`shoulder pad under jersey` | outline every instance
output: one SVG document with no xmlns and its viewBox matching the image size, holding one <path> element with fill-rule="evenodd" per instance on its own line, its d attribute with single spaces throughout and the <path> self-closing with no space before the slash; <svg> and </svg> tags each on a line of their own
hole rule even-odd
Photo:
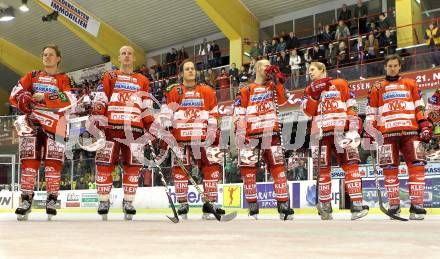
<svg viewBox="0 0 440 259">
<path fill-rule="evenodd" d="M 173 88 L 180 85 L 181 84 L 175 83 L 173 84 L 172 84 L 167 87 L 166 87 L 165 91 L 166 89 L 166 92 L 170 92 Z"/>
<path fill-rule="evenodd" d="M 199 83 L 199 85 L 205 87 L 209 87 L 211 89 L 215 90 L 214 87 L 211 86 L 211 85 L 204 83 Z"/>
</svg>

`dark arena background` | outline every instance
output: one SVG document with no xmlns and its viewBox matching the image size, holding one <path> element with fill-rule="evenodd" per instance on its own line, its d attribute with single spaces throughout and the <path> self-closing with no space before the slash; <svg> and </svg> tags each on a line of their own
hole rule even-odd
<svg viewBox="0 0 440 259">
<path fill-rule="evenodd" d="M 440 258 L 440 85 L 440 0 L 76 0 L 0 0 L 0 163 L 0 258 L 374 258 Z M 322 144 L 329 125 L 322 122 L 342 110 L 344 116 L 352 112 L 366 125 L 372 113 L 398 112 L 384 117 L 395 121 L 385 123 L 382 129 L 414 123 L 415 142 L 397 147 L 395 158 L 390 155 L 391 146 L 384 144 L 379 152 L 364 145 L 370 136 L 360 129 L 356 139 L 347 137 L 351 126 L 342 125 L 345 146 L 342 153 L 324 156 L 322 147 L 336 148 L 336 139 L 329 147 Z M 239 148 L 239 142 L 257 128 L 267 129 L 268 121 L 271 129 L 269 147 Z M 216 140 L 201 149 L 183 149 L 185 137 L 210 135 L 214 134 Z M 399 59 L 398 77 L 413 82 L 411 93 L 396 83 L 386 60 L 391 54 Z M 387 91 L 387 87 L 401 89 L 391 96 L 385 93 L 374 107 L 373 92 Z M 343 170 L 341 162 L 358 153 L 355 169 Z M 343 94 L 336 82 L 345 82 L 346 99 L 333 102 L 331 93 Z M 317 62 L 325 65 L 325 77 L 319 78 L 314 74 Z M 396 141 L 405 141 L 409 130 L 396 131 Z M 387 177 L 392 164 L 401 185 Z M 386 102 L 400 96 L 414 98 L 404 102 Z M 103 126 L 95 121 L 96 115 L 104 117 L 109 125 Z M 115 141 L 117 129 L 130 140 Z M 307 114 L 308 104 L 317 102 L 313 115 Z M 138 137 L 149 131 L 153 137 L 151 141 Z M 170 135 L 177 138 L 176 147 L 166 141 Z M 402 211 L 391 214 L 397 201 Z M 332 206 L 329 220 L 324 203 Z M 199 133 L 188 125 L 202 125 Z M 391 160 L 387 168 L 377 162 Z M 322 172 L 329 169 L 328 182 Z M 145 96 L 130 95 L 132 90 Z M 319 83 L 327 79 L 324 89 Z M 187 121 L 177 121 L 184 115 Z M 91 127 L 100 130 L 96 135 Z"/>
</svg>

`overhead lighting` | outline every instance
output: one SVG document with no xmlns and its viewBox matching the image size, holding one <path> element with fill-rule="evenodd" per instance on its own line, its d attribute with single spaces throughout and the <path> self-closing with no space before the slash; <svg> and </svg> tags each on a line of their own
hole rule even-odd
<svg viewBox="0 0 440 259">
<path fill-rule="evenodd" d="M 12 7 L 8 7 L 8 8 L 1 10 L 0 11 L 0 22 L 9 21 L 13 20 L 15 17 L 14 12 Z"/>
<path fill-rule="evenodd" d="M 24 12 L 28 12 L 29 10 L 27 3 L 29 1 L 25 0 L 22 0 L 22 3 L 19 8 L 20 10 L 20 11 Z"/>
</svg>

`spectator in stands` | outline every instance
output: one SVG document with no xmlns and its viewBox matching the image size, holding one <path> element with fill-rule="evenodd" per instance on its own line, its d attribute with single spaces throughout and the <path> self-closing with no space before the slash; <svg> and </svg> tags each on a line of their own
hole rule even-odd
<svg viewBox="0 0 440 259">
<path fill-rule="evenodd" d="M 83 176 L 82 176 L 78 179 L 77 180 L 76 185 L 76 189 L 79 190 L 88 189 L 88 187 Z"/>
<path fill-rule="evenodd" d="M 239 71 L 236 67 L 236 63 L 232 63 L 229 70 L 229 74 L 232 86 L 234 87 L 238 86 L 239 78 Z"/>
<path fill-rule="evenodd" d="M 345 41 L 340 41 L 339 44 L 338 48 L 338 52 L 337 56 L 338 66 L 344 66 L 350 62 L 349 57 L 349 52 L 347 47 Z"/>
<path fill-rule="evenodd" d="M 271 64 L 274 64 L 276 61 L 276 56 L 277 58 L 276 54 L 278 46 L 278 40 L 275 38 L 273 38 L 272 41 L 272 51 L 269 55 Z"/>
<path fill-rule="evenodd" d="M 334 45 L 334 43 L 330 42 L 325 52 L 325 57 L 327 61 L 327 69 L 329 70 L 335 68 L 337 64 L 337 58 L 336 60 L 337 54 L 337 49 Z"/>
<path fill-rule="evenodd" d="M 299 41 L 297 37 L 296 37 L 294 32 L 290 32 L 289 35 L 289 36 L 286 41 L 286 47 L 288 50 L 297 49 L 300 47 Z"/>
<path fill-rule="evenodd" d="M 286 50 L 286 42 L 285 42 L 283 37 L 280 37 L 279 42 L 277 45 L 276 50 L 277 53 L 281 53 L 281 52 Z"/>
<path fill-rule="evenodd" d="M 209 49 L 208 42 L 206 38 L 205 37 L 202 43 L 199 47 L 198 56 L 201 58 L 202 62 L 202 69 L 206 69 L 208 63 L 208 59 Z"/>
<path fill-rule="evenodd" d="M 299 87 L 298 86 L 299 77 L 301 66 L 301 57 L 298 55 L 297 50 L 298 49 L 292 49 L 290 53 L 290 58 L 289 63 L 291 70 L 291 76 L 294 81 L 293 82 L 293 88 Z"/>
<path fill-rule="evenodd" d="M 284 42 L 286 42 L 289 36 L 285 31 L 281 31 L 280 35 L 279 36 L 280 40 L 282 38 Z"/>
<path fill-rule="evenodd" d="M 310 53 L 311 51 L 311 49 L 307 48 L 305 49 L 304 50 L 304 66 L 305 70 L 306 80 L 309 81 L 309 77 L 308 72 L 310 64 L 311 60 L 312 61 Z"/>
<path fill-rule="evenodd" d="M 321 21 L 320 23 L 319 21 L 317 26 L 315 36 L 316 34 L 316 42 L 318 42 L 318 43 L 322 41 L 322 35 L 324 31 L 324 27 L 322 26 Z"/>
<path fill-rule="evenodd" d="M 325 63 L 324 59 L 325 55 L 325 53 L 320 47 L 318 43 L 315 43 L 313 46 L 311 57 L 312 61 L 321 62 Z"/>
<path fill-rule="evenodd" d="M 169 71 L 169 76 L 173 76 L 176 75 L 177 71 L 177 50 L 174 48 L 172 48 L 170 58 Z"/>
<path fill-rule="evenodd" d="M 92 173 L 90 180 L 88 182 L 88 189 L 96 189 L 95 175 L 93 174 Z"/>
<path fill-rule="evenodd" d="M 250 77 L 251 82 L 252 81 L 255 80 L 256 71 L 255 70 L 255 65 L 257 60 L 254 57 L 253 59 L 252 57 L 251 62 L 249 66 L 249 70 L 248 73 Z M 274 64 L 273 62 L 272 64 Z M 276 59 L 275 60 L 276 62 Z"/>
<path fill-rule="evenodd" d="M 433 62 L 432 66 L 434 67 L 440 65 L 440 60 L 438 54 L 438 50 L 440 43 L 440 35 L 439 30 L 435 23 L 436 22 L 431 22 L 425 32 L 426 45 L 427 45 L 430 51 L 433 58 Z"/>
<path fill-rule="evenodd" d="M 367 29 L 367 33 L 373 33 L 375 38 L 378 38 L 380 33 L 379 30 L 379 29 L 374 21 L 371 21 L 368 26 Z"/>
<path fill-rule="evenodd" d="M 258 59 L 261 55 L 259 47 L 259 43 L 257 42 L 255 42 L 253 46 L 250 50 L 249 54 L 251 58 L 253 58 Z"/>
<path fill-rule="evenodd" d="M 243 66 L 241 66 L 240 69 L 239 76 L 238 74 L 240 85 L 243 83 L 247 83 L 249 79 L 249 76 L 247 72 L 245 67 Z"/>
<path fill-rule="evenodd" d="M 212 41 L 211 49 L 212 49 L 214 63 L 214 67 L 220 66 L 221 64 L 221 51 L 219 46 L 216 42 Z"/>
<path fill-rule="evenodd" d="M 229 92 L 230 84 L 230 79 L 229 74 L 226 73 L 226 69 L 223 67 L 217 79 L 217 83 L 220 95 L 219 96 L 218 101 L 225 101 L 230 99 L 230 90 Z"/>
<path fill-rule="evenodd" d="M 357 59 L 359 63 L 363 63 L 364 59 L 364 45 L 362 36 L 359 35 L 356 40 L 355 47 L 356 48 L 354 48 L 357 53 Z"/>
<path fill-rule="evenodd" d="M 379 48 L 379 44 L 378 40 L 373 36 L 375 35 L 371 33 L 369 34 L 368 35 L 368 39 L 365 43 L 364 51 L 366 54 L 366 59 L 368 60 L 375 59 L 377 58 L 379 53 L 378 54 Z"/>
<path fill-rule="evenodd" d="M 377 22 L 378 27 L 381 32 L 383 32 L 391 27 L 391 20 L 387 17 L 386 16 L 383 12 L 379 14 L 379 20 Z"/>
<path fill-rule="evenodd" d="M 349 29 L 350 27 L 351 29 L 351 21 L 352 17 L 351 10 L 347 8 L 347 5 L 343 3 L 341 11 L 339 13 L 338 20 L 343 20 Z"/>
<path fill-rule="evenodd" d="M 215 88 L 216 88 L 217 76 L 213 69 L 212 68 L 208 68 L 207 73 L 205 79 L 206 83 L 210 85 Z"/>
<path fill-rule="evenodd" d="M 186 51 L 184 46 L 182 46 L 178 53 L 178 56 L 179 66 L 181 61 L 182 62 L 184 60 L 189 58 L 189 56 L 187 52 Z"/>
<path fill-rule="evenodd" d="M 281 72 L 286 75 L 290 74 L 290 69 L 289 65 L 290 57 L 287 55 L 286 54 L 285 50 L 281 51 L 280 55 L 277 59 L 277 64 Z"/>
<path fill-rule="evenodd" d="M 338 26 L 336 30 L 335 36 L 336 40 L 341 41 L 339 40 L 345 39 L 350 36 L 350 32 L 348 28 L 345 24 L 343 20 L 339 20 L 338 22 Z"/>
<path fill-rule="evenodd" d="M 379 36 L 378 36 L 379 41 L 381 41 L 385 34 L 385 31 L 391 27 L 391 22 L 389 18 L 385 16 L 385 13 L 381 13 L 380 12 L 379 19 L 377 22 L 377 26 L 379 30 Z"/>
<path fill-rule="evenodd" d="M 381 49 L 384 53 L 385 56 L 396 53 L 397 44 L 397 40 L 395 36 L 393 35 L 389 29 L 387 29 L 384 35 L 379 43 Z"/>
<path fill-rule="evenodd" d="M 264 40 L 261 46 L 260 52 L 263 57 L 269 59 L 269 56 L 272 52 L 272 45 L 266 40 Z"/>
<path fill-rule="evenodd" d="M 354 12 L 354 17 L 357 18 L 358 30 L 358 34 L 362 34 L 366 33 L 367 18 L 368 14 L 368 10 L 367 6 L 362 3 L 362 0 L 358 0 Z"/>
<path fill-rule="evenodd" d="M 320 44 L 324 44 L 327 48 L 330 42 L 334 40 L 334 34 L 330 29 L 330 25 L 325 25 L 324 28 L 324 30 L 321 36 L 321 41 L 319 41 Z"/>
<path fill-rule="evenodd" d="M 298 166 L 294 168 L 293 177 L 293 181 L 307 180 L 307 169 L 305 165 L 305 161 L 301 159 L 299 160 L 298 161 Z"/>
</svg>

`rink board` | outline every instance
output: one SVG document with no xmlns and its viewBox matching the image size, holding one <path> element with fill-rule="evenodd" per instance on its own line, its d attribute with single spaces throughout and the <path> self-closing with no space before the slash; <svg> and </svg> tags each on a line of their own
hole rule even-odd
<svg viewBox="0 0 440 259">
<path fill-rule="evenodd" d="M 58 208 L 97 208 L 98 204 L 98 198 L 96 190 L 64 190 L 60 192 L 57 204 Z M 288 183 L 291 207 L 296 208 L 311 208 L 315 207 L 316 192 L 316 181 L 296 181 Z M 136 194 L 135 205 L 138 208 L 154 209 L 161 208 L 169 208 L 169 203 L 163 187 L 139 187 Z M 248 208 L 243 190 L 243 186 L 240 182 L 236 184 L 219 184 L 218 201 L 218 205 L 228 208 Z M 426 177 L 425 207 L 430 208 L 440 208 L 440 176 Z M 260 208 L 276 208 L 276 201 L 274 196 L 273 185 L 272 181 L 267 183 L 257 183 L 257 195 Z M 378 207 L 378 199 L 374 181 L 375 180 L 366 178 L 362 180 L 363 188 L 363 196 L 366 204 L 373 208 Z M 4 190 L 0 192 L 0 209 L 11 209 L 17 207 L 19 200 L 19 192 L 12 192 Z M 341 200 L 341 180 L 332 179 L 332 203 L 334 208 L 338 208 Z M 113 188 L 110 196 L 111 208 L 121 208 L 123 196 L 123 188 Z M 201 207 L 203 203 L 200 195 L 191 184 L 188 191 L 188 201 L 191 206 Z M 409 197 L 407 183 L 407 179 L 402 177 L 400 187 L 400 196 L 403 207 L 409 207 Z M 46 192 L 37 191 L 34 198 L 33 208 L 45 208 Z M 176 198 L 174 187 L 169 187 L 172 199 L 175 205 L 178 205 Z M 383 180 L 380 180 L 382 196 L 387 203 L 386 193 L 383 184 Z"/>
</svg>

